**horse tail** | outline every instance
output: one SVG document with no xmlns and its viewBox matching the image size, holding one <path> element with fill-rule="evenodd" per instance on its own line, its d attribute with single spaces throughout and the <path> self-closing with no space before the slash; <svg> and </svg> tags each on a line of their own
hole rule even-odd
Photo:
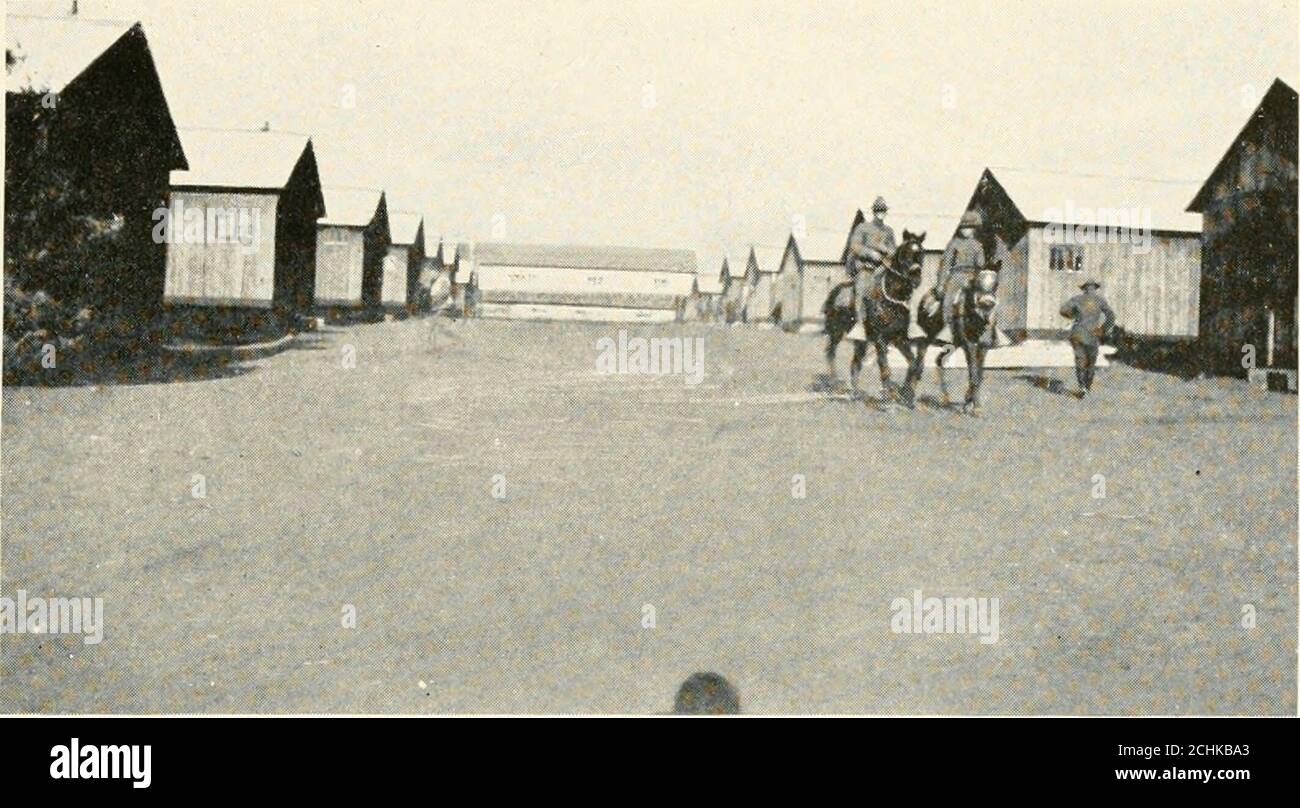
<svg viewBox="0 0 1300 808">
<path fill-rule="evenodd" d="M 823 321 L 828 322 L 834 307 L 834 303 L 838 292 L 838 288 L 832 288 L 825 300 L 822 307 Z"/>
<path fill-rule="evenodd" d="M 852 281 L 837 283 L 830 290 L 822 306 L 822 313 L 825 318 L 829 318 L 837 307 L 836 303 L 841 293 L 846 286 L 852 286 Z"/>
</svg>

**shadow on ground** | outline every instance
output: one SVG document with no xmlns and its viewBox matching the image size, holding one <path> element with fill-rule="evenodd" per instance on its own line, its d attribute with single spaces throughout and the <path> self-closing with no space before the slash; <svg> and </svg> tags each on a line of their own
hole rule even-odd
<svg viewBox="0 0 1300 808">
<path fill-rule="evenodd" d="M 1035 373 L 1027 373 L 1014 376 L 1016 380 L 1023 381 L 1037 388 L 1056 395 L 1067 396 L 1072 395 L 1062 380 L 1056 378 Z"/>
<path fill-rule="evenodd" d="M 244 359 L 237 360 L 227 356 L 205 356 L 166 351 L 159 347 L 128 356 L 100 355 L 83 359 L 71 368 L 50 370 L 44 375 L 29 374 L 23 377 L 5 380 L 5 387 L 40 387 L 123 386 L 202 381 L 242 376 L 254 370 Z"/>
</svg>

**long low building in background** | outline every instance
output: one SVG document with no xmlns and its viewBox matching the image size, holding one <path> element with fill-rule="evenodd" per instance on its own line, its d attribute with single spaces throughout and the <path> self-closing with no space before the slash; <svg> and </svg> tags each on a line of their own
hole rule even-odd
<svg viewBox="0 0 1300 808">
<path fill-rule="evenodd" d="M 480 316 L 518 319 L 611 322 L 672 322 L 678 318 L 682 301 L 691 295 L 696 272 L 695 252 L 681 250 L 621 247 L 490 243 L 462 244 L 460 262 L 472 264 L 477 312 Z"/>
</svg>

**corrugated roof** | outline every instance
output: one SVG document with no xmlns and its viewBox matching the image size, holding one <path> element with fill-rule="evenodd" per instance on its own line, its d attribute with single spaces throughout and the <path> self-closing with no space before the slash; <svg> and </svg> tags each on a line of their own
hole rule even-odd
<svg viewBox="0 0 1300 808">
<path fill-rule="evenodd" d="M 775 273 L 779 271 L 784 252 L 784 248 L 765 246 L 753 246 L 753 253 L 759 272 L 764 273 Z"/>
<path fill-rule="evenodd" d="M 15 14 L 6 14 L 6 50 L 18 56 L 18 61 L 6 77 L 6 92 L 21 92 L 27 90 L 60 92 L 106 51 L 138 24 L 123 21 L 91 20 L 80 17 L 45 17 Z"/>
<path fill-rule="evenodd" d="M 310 141 L 306 136 L 281 132 L 196 129 L 183 128 L 178 130 L 191 169 L 171 172 L 171 186 L 176 187 L 210 186 L 228 188 L 284 189 Z"/>
<path fill-rule="evenodd" d="M 655 271 L 696 274 L 696 257 L 694 251 L 651 248 L 573 245 L 520 244 L 493 242 L 481 242 L 473 245 L 473 259 L 477 264 L 492 265 L 605 269 L 636 271 Z"/>
<path fill-rule="evenodd" d="M 383 197 L 383 191 L 371 189 L 353 189 L 323 188 L 327 214 L 319 220 L 319 224 L 356 227 L 366 227 L 370 225 L 377 213 Z"/>
<path fill-rule="evenodd" d="M 415 245 L 420 233 L 420 228 L 424 218 L 418 213 L 406 211 L 388 211 L 388 217 L 392 243 L 400 245 Z M 419 245 L 423 249 L 425 244 Z"/>
<path fill-rule="evenodd" d="M 1200 188 L 1197 182 L 1159 180 L 1035 170 L 998 168 L 989 170 L 1027 221 L 1076 225 L 1098 224 L 1098 211 L 1130 212 L 1137 208 L 1141 217 L 1140 226 L 1154 229 L 1200 233 L 1201 217 L 1183 210 Z"/>
</svg>

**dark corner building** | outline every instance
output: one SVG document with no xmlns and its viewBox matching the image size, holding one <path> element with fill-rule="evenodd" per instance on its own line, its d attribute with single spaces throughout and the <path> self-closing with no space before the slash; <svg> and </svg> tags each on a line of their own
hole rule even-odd
<svg viewBox="0 0 1300 808">
<path fill-rule="evenodd" d="M 65 300 L 75 300 L 107 310 L 135 313 L 160 312 L 164 293 L 165 245 L 153 239 L 153 215 L 166 204 L 170 172 L 189 167 L 141 24 L 87 19 L 78 16 L 46 17 L 11 14 L 6 16 L 6 224 L 16 231 L 6 233 L 7 253 L 27 237 L 39 240 L 29 228 L 54 229 L 89 217 L 112 222 L 117 231 L 111 258 L 105 249 L 94 270 L 71 261 L 33 269 L 40 277 L 24 277 L 22 282 Z M 52 222 L 25 215 L 46 203 L 38 201 L 54 181 L 63 189 Z M 61 237 L 53 232 L 48 236 L 57 244 Z"/>
<path fill-rule="evenodd" d="M 1221 372 L 1269 375 L 1269 368 L 1281 372 L 1294 390 L 1297 364 L 1297 92 L 1278 78 L 1274 83 L 1188 207 L 1189 211 L 1202 214 L 1201 353 L 1208 368 Z M 1245 345 L 1255 346 L 1254 371 L 1243 366 Z"/>
</svg>

